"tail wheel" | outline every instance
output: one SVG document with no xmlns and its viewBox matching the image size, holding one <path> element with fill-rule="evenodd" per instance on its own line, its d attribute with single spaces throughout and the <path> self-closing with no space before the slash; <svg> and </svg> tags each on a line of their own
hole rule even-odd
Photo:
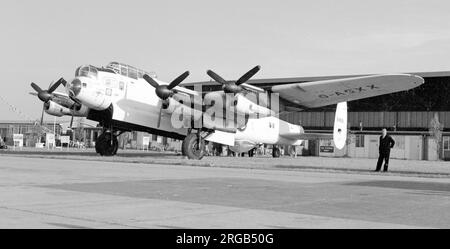
<svg viewBox="0 0 450 249">
<path fill-rule="evenodd" d="M 202 139 L 199 145 L 199 142 L 198 135 L 194 133 L 190 133 L 192 134 L 187 135 L 183 143 L 183 148 L 184 152 L 189 159 L 194 159 L 198 160 L 202 159 L 205 153 L 204 151 L 205 149 L 205 144 L 203 140 Z"/>
</svg>

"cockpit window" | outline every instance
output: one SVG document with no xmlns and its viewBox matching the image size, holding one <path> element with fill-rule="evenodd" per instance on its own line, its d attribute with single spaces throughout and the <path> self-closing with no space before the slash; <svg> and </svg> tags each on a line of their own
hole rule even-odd
<svg viewBox="0 0 450 249">
<path fill-rule="evenodd" d="M 98 73 L 97 69 L 93 66 L 87 65 L 89 66 L 82 66 L 77 69 L 75 73 L 76 78 L 77 77 L 81 76 L 88 77 L 92 77 L 96 78 Z"/>
<path fill-rule="evenodd" d="M 150 73 L 140 69 L 131 66 L 126 64 L 115 62 L 110 62 L 106 67 L 106 69 L 111 70 L 118 74 L 131 78 L 136 79 L 142 78 L 144 74 L 148 74 L 150 76 L 154 78 L 156 78 L 156 74 L 154 72 L 150 72 Z"/>
<path fill-rule="evenodd" d="M 121 69 L 120 73 L 125 76 L 128 76 L 128 67 L 122 66 L 121 65 Z"/>
</svg>

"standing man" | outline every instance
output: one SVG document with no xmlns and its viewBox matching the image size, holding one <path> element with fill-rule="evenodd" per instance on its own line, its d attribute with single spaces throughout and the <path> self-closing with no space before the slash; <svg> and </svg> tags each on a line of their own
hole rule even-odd
<svg viewBox="0 0 450 249">
<path fill-rule="evenodd" d="M 387 134 L 387 130 L 386 129 L 382 129 L 382 135 L 380 136 L 379 143 L 379 156 L 376 169 L 375 171 L 379 171 L 381 170 L 381 166 L 384 160 L 385 162 L 383 171 L 388 171 L 388 167 L 390 154 L 391 147 L 392 149 L 395 144 L 395 142 L 391 136 Z"/>
</svg>

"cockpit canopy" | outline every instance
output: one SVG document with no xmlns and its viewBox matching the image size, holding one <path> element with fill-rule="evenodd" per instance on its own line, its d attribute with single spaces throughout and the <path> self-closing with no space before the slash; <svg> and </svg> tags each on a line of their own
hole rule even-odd
<svg viewBox="0 0 450 249">
<path fill-rule="evenodd" d="M 75 76 L 76 77 L 84 76 L 85 77 L 97 78 L 98 72 L 97 68 L 91 65 L 83 65 L 85 66 L 80 66 L 80 67 L 76 69 Z"/>
<path fill-rule="evenodd" d="M 153 72 L 147 72 L 143 70 L 134 67 L 126 64 L 115 62 L 110 62 L 106 67 L 106 68 L 111 70 L 118 74 L 135 79 L 142 78 L 144 74 L 146 74 L 153 78 L 156 78 L 156 74 Z"/>
</svg>

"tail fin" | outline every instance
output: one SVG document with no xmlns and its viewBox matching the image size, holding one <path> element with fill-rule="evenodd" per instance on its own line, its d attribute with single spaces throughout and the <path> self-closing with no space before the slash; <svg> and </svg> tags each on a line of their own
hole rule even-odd
<svg viewBox="0 0 450 249">
<path fill-rule="evenodd" d="M 337 104 L 335 118 L 334 124 L 333 139 L 335 146 L 339 149 L 345 148 L 344 147 L 346 142 L 347 134 L 347 102 L 341 102 Z"/>
</svg>

